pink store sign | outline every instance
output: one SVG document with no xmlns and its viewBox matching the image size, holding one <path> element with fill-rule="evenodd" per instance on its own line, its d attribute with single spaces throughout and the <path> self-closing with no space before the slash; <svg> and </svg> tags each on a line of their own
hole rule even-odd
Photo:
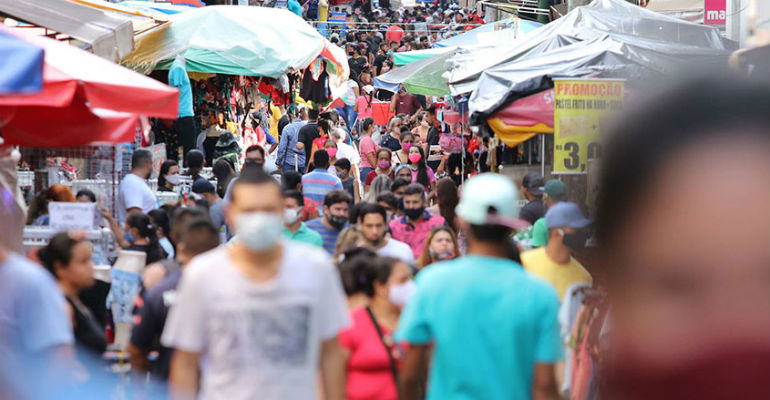
<svg viewBox="0 0 770 400">
<path fill-rule="evenodd" d="M 725 25 L 726 17 L 726 0 L 704 0 L 704 25 Z"/>
</svg>

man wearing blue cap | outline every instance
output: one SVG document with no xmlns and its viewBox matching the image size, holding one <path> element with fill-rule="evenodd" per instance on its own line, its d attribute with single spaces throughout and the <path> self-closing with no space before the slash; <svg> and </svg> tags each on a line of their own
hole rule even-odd
<svg viewBox="0 0 770 400">
<path fill-rule="evenodd" d="M 485 173 L 466 181 L 461 200 L 456 211 L 468 240 L 468 256 L 434 264 L 422 270 L 416 277 L 417 289 L 402 312 L 395 337 L 397 341 L 408 342 L 408 350 L 402 362 L 402 399 L 417 399 L 420 379 L 431 355 L 427 400 L 476 399 L 482 400 L 508 399 L 557 398 L 554 364 L 563 357 L 557 318 L 559 303 L 556 293 L 550 285 L 525 272 L 517 262 L 518 253 L 511 239 L 512 229 L 526 224 L 517 218 L 517 190 L 512 182 L 499 174 Z"/>
<path fill-rule="evenodd" d="M 553 205 L 566 200 L 566 187 L 564 183 L 556 179 L 550 179 L 542 189 L 544 194 L 543 199 L 546 209 L 550 209 Z M 532 247 L 538 247 L 545 246 L 548 242 L 548 229 L 545 221 L 545 217 L 541 217 L 533 224 L 532 239 Z"/>
<path fill-rule="evenodd" d="M 580 263 L 572 257 L 572 253 L 584 247 L 586 238 L 584 229 L 590 224 L 590 220 L 586 219 L 576 204 L 568 202 L 559 202 L 551 207 L 545 215 L 545 221 L 549 236 L 547 246 L 521 253 L 522 264 L 526 270 L 550 283 L 556 290 L 561 301 L 566 291 L 572 284 L 580 282 L 592 283 L 592 279 L 590 275 Z"/>
</svg>

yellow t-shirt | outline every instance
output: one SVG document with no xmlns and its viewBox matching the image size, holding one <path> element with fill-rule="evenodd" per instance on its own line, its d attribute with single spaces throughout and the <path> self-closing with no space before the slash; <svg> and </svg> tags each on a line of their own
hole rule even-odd
<svg viewBox="0 0 770 400">
<path fill-rule="evenodd" d="M 277 140 L 279 140 L 278 127 L 278 123 L 282 116 L 279 108 L 272 104 L 270 109 L 272 114 L 269 131 L 268 133 Z"/>
<path fill-rule="evenodd" d="M 523 266 L 527 271 L 540 278 L 550 283 L 556 290 L 559 296 L 561 302 L 568 288 L 574 283 L 583 282 L 591 284 L 592 280 L 591 276 L 580 263 L 571 257 L 567 264 L 559 264 L 550 259 L 547 254 L 545 246 L 533 250 L 527 251 L 521 254 L 521 259 Z"/>
</svg>

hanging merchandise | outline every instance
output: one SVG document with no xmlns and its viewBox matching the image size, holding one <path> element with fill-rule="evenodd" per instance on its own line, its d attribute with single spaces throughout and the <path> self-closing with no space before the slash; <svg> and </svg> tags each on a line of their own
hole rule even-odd
<svg viewBox="0 0 770 400">
<path fill-rule="evenodd" d="M 241 147 L 238 143 L 234 135 L 229 130 L 221 133 L 215 145 L 213 156 L 214 163 L 220 159 L 226 159 L 232 162 L 233 165 L 238 166 L 239 164 L 239 156 L 241 153 Z"/>
<path fill-rule="evenodd" d="M 303 75 L 300 93 L 300 96 L 307 101 L 311 101 L 316 104 L 324 104 L 329 100 L 330 94 L 328 83 L 328 76 L 325 63 L 323 59 L 317 58 L 305 71 Z"/>
</svg>

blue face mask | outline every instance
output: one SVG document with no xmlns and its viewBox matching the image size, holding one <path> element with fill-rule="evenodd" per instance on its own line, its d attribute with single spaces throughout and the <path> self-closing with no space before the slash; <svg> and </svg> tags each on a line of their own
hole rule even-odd
<svg viewBox="0 0 770 400">
<path fill-rule="evenodd" d="M 124 239 L 130 243 L 133 243 L 135 240 L 135 236 L 130 233 L 130 231 L 125 231 L 124 234 Z"/>
</svg>

